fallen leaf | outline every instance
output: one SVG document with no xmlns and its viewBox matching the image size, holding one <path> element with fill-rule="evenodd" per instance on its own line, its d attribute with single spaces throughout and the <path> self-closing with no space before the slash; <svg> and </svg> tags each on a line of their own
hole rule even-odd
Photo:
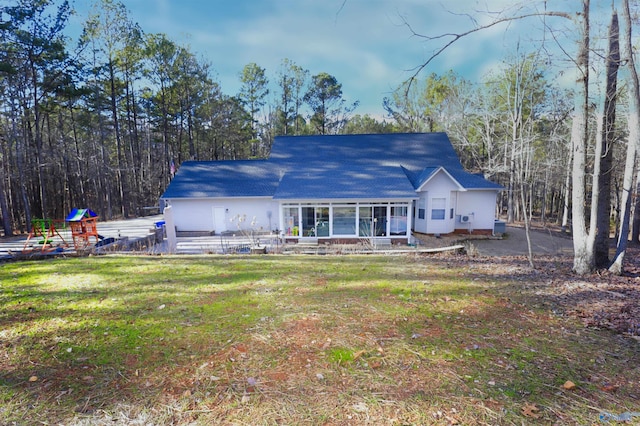
<svg viewBox="0 0 640 426">
<path fill-rule="evenodd" d="M 615 385 L 605 385 L 601 387 L 601 390 L 605 392 L 615 392 L 618 390 L 619 386 Z"/>
<path fill-rule="evenodd" d="M 572 390 L 576 388 L 576 384 L 571 381 L 567 381 L 563 384 L 563 388 L 567 390 Z"/>
<path fill-rule="evenodd" d="M 32 376 L 29 378 L 29 382 L 35 382 L 39 380 L 37 376 Z"/>
<path fill-rule="evenodd" d="M 522 413 L 525 417 L 540 418 L 539 409 L 535 404 L 527 403 L 522 407 Z"/>
<path fill-rule="evenodd" d="M 361 350 L 355 353 L 354 352 L 353 359 L 354 361 L 358 359 L 367 352 L 365 350 Z"/>
<path fill-rule="evenodd" d="M 376 369 L 381 367 L 381 362 L 377 361 L 373 361 L 369 363 L 369 365 L 372 369 Z"/>
</svg>

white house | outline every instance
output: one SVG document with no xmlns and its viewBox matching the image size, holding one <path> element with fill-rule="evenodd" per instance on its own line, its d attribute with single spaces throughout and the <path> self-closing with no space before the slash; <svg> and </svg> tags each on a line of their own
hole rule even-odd
<svg viewBox="0 0 640 426">
<path fill-rule="evenodd" d="M 391 134 L 311 136 L 284 136 L 275 138 L 270 157 L 266 160 L 251 160 L 202 162 L 192 161 L 184 162 L 160 199 L 164 205 L 171 205 L 177 231 L 216 233 L 237 232 L 239 228 L 279 232 L 289 240 L 302 240 L 309 238 L 345 241 L 366 237 L 410 241 L 411 233 L 446 234 L 455 232 L 492 233 L 495 224 L 496 197 L 502 187 L 479 176 L 464 171 L 446 133 Z"/>
</svg>

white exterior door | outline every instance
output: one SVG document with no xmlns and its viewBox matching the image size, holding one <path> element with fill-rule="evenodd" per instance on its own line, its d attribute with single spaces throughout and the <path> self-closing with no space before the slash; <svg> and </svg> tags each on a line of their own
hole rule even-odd
<svg viewBox="0 0 640 426">
<path fill-rule="evenodd" d="M 226 224 L 225 207 L 213 207 L 213 221 L 214 231 L 218 234 L 227 231 Z"/>
</svg>

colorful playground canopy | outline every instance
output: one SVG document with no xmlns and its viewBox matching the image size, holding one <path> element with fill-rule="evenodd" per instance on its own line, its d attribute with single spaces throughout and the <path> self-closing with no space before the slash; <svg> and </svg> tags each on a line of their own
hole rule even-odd
<svg viewBox="0 0 640 426">
<path fill-rule="evenodd" d="M 97 217 L 96 213 L 89 209 L 80 209 L 74 208 L 70 213 L 65 220 L 68 222 L 76 222 L 81 221 L 84 219 Z"/>
</svg>

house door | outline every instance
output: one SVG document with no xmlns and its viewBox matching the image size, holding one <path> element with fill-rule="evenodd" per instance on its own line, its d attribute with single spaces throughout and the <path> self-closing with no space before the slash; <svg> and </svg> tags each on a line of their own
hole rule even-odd
<svg viewBox="0 0 640 426">
<path fill-rule="evenodd" d="M 387 236 L 387 206 L 374 206 L 373 209 L 373 218 L 375 230 L 375 236 Z"/>
<path fill-rule="evenodd" d="M 359 207 L 359 236 L 363 237 L 380 236 L 387 236 L 387 206 L 376 206 L 372 207 Z"/>
<path fill-rule="evenodd" d="M 214 230 L 218 235 L 226 231 L 225 208 L 223 207 L 213 207 L 213 222 Z"/>
</svg>

